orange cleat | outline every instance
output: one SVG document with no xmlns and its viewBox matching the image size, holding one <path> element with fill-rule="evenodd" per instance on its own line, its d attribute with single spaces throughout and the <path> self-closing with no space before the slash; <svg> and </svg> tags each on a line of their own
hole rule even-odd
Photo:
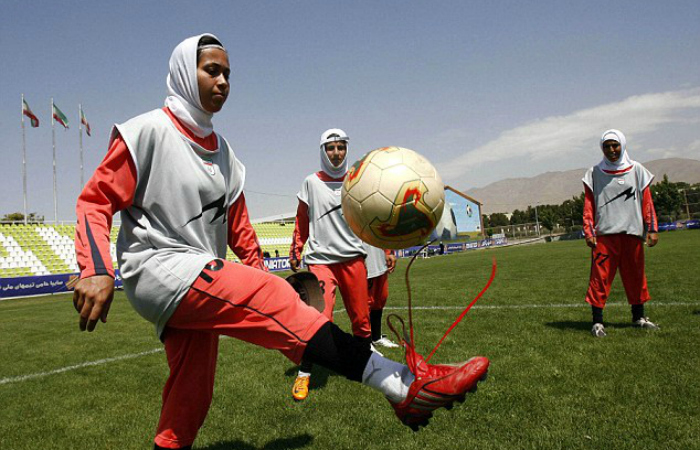
<svg viewBox="0 0 700 450">
<path fill-rule="evenodd" d="M 308 397 L 310 376 L 297 376 L 292 389 L 292 395 L 295 401 L 303 401 Z"/>
</svg>

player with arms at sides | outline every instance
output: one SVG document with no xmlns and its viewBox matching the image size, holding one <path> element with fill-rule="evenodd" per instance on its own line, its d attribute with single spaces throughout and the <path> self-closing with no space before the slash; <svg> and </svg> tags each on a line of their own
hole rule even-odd
<svg viewBox="0 0 700 450">
<path fill-rule="evenodd" d="M 265 271 L 259 244 L 249 220 L 243 192 L 245 169 L 225 139 L 213 131 L 212 118 L 223 106 L 229 94 L 230 68 L 227 51 L 213 35 L 206 34 L 186 39 L 176 47 L 171 55 L 166 106 L 136 117 L 113 128 L 108 153 L 80 195 L 77 205 L 76 248 L 81 274 L 73 296 L 81 330 L 93 331 L 99 321 L 106 322 L 113 297 L 114 277 L 108 239 L 114 213 L 122 211 L 122 224 L 117 244 L 118 261 L 127 298 L 137 312 L 152 323 L 164 345 L 170 373 L 162 394 L 162 408 L 153 448 L 190 448 L 206 417 L 212 400 L 219 336 L 226 335 L 280 352 L 297 364 L 304 358 L 378 390 L 386 396 L 401 421 L 412 428 L 426 424 L 432 410 L 450 405 L 474 387 L 487 370 L 488 359 L 479 357 L 457 367 L 427 364 L 414 352 L 407 351 L 408 366 L 378 356 L 304 302 L 286 281 Z M 416 405 L 427 390 L 438 391 L 439 401 L 431 401 L 428 411 Z M 224 260 L 227 244 L 244 264 Z"/>
<path fill-rule="evenodd" d="M 345 307 L 350 318 L 353 335 L 370 349 L 371 335 L 366 267 L 364 260 L 366 256 L 362 241 L 352 232 L 343 216 L 341 206 L 341 188 L 348 169 L 347 157 L 349 137 L 342 129 L 328 129 L 320 137 L 320 160 L 321 170 L 306 177 L 298 194 L 298 204 L 295 228 L 289 253 L 290 265 L 293 271 L 299 270 L 304 245 L 309 244 L 302 260 L 320 282 L 325 304 L 323 314 L 332 321 L 336 297 L 336 287 L 340 291 Z M 301 401 L 307 398 L 312 364 L 304 359 L 292 390 L 294 400 Z"/>
<path fill-rule="evenodd" d="M 603 310 L 609 295 L 611 284 L 619 268 L 628 302 L 631 306 L 633 325 L 647 329 L 658 329 L 658 326 L 645 317 L 644 304 L 650 299 L 644 267 L 644 240 L 650 248 L 658 243 L 658 225 L 650 190 L 653 175 L 641 164 L 630 159 L 626 150 L 626 139 L 623 133 L 613 128 L 604 132 L 600 140 L 600 146 L 604 156 L 600 163 L 588 170 L 583 179 L 585 190 L 583 225 L 586 243 L 592 250 L 590 278 L 586 301 L 592 306 L 593 324 L 591 332 L 596 338 L 606 336 L 603 320 Z"/>
<path fill-rule="evenodd" d="M 367 255 L 365 262 L 367 268 L 368 288 L 370 307 L 370 319 L 372 342 L 375 347 L 396 348 L 400 346 L 389 339 L 386 335 L 382 334 L 382 321 L 383 313 L 388 297 L 388 275 L 394 271 L 396 263 L 396 256 L 389 250 L 384 250 L 362 242 Z"/>
</svg>

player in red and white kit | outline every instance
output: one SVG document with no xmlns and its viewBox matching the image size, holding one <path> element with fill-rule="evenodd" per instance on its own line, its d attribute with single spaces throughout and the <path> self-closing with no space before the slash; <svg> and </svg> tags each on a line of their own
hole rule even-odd
<svg viewBox="0 0 700 450">
<path fill-rule="evenodd" d="M 302 260 L 310 271 L 318 277 L 325 302 L 324 315 L 332 321 L 337 288 L 340 292 L 351 322 L 353 335 L 369 347 L 371 339 L 371 330 L 369 318 L 369 302 L 365 261 L 366 254 L 362 242 L 350 229 L 343 216 L 341 206 L 341 188 L 348 169 L 348 147 L 349 137 L 342 129 L 325 130 L 320 139 L 320 160 L 321 170 L 306 177 L 298 194 L 298 205 L 295 228 L 289 254 L 291 268 L 295 271 L 299 268 L 304 245 L 308 244 Z M 296 401 L 307 399 L 312 365 L 307 361 L 303 361 L 291 393 Z"/>
<path fill-rule="evenodd" d="M 476 358 L 458 367 L 425 364 L 414 352 L 407 351 L 407 366 L 378 356 L 304 302 L 284 279 L 266 272 L 255 233 L 249 221 L 242 189 L 246 171 L 225 139 L 213 131 L 212 116 L 221 109 L 228 96 L 230 67 L 226 51 L 214 35 L 206 34 L 186 39 L 176 47 L 171 56 L 166 106 L 136 117 L 113 129 L 108 153 L 78 198 L 75 247 L 81 272 L 73 298 L 81 330 L 93 331 L 99 321 L 106 322 L 114 291 L 114 272 L 109 250 L 109 233 L 114 213 L 121 211 L 122 223 L 117 244 L 118 261 L 127 298 L 138 313 L 154 324 L 158 335 L 164 343 L 170 374 L 163 391 L 163 404 L 154 444 L 155 448 L 190 448 L 211 405 L 220 334 L 279 351 L 297 364 L 304 358 L 378 390 L 388 398 L 401 422 L 413 428 L 426 424 L 433 409 L 450 405 L 475 385 L 489 367 L 487 358 Z M 432 401 L 426 411 L 420 398 L 437 389 L 439 401 Z M 225 260 L 227 244 L 244 264 L 238 264 Z"/>
<path fill-rule="evenodd" d="M 589 287 L 585 299 L 592 306 L 593 324 L 591 332 L 596 337 L 606 336 L 603 320 L 603 310 L 609 295 L 611 284 L 619 268 L 628 302 L 631 306 L 633 322 L 635 326 L 647 329 L 659 328 L 644 315 L 644 304 L 650 299 L 644 267 L 644 240 L 650 248 L 658 242 L 658 224 L 649 187 L 654 176 L 639 163 L 630 159 L 626 151 L 626 138 L 622 132 L 612 129 L 604 132 L 600 140 L 600 146 L 604 156 L 600 163 L 587 171 L 583 179 L 585 192 L 583 225 L 586 242 L 592 250 L 592 258 Z"/>
<path fill-rule="evenodd" d="M 398 344 L 390 340 L 386 335 L 382 334 L 382 325 L 383 311 L 386 305 L 389 293 L 388 288 L 388 275 L 393 272 L 396 264 L 396 257 L 391 250 L 385 250 L 375 247 L 363 242 L 363 245 L 367 254 L 365 262 L 367 268 L 368 288 L 370 307 L 370 320 L 372 340 L 373 347 L 397 348 Z"/>
</svg>

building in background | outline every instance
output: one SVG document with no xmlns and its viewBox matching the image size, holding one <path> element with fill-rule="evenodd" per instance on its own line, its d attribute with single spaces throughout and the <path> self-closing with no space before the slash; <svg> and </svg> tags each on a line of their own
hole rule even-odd
<svg viewBox="0 0 700 450">
<path fill-rule="evenodd" d="M 448 241 L 457 239 L 461 237 L 471 237 L 482 234 L 483 226 L 481 215 L 481 210 L 482 204 L 477 200 L 447 185 L 445 187 L 445 208 L 441 219 L 431 237 L 433 239 Z"/>
</svg>

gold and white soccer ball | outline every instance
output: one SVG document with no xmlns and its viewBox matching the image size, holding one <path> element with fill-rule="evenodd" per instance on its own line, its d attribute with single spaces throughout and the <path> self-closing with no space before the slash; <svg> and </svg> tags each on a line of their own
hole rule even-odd
<svg viewBox="0 0 700 450">
<path fill-rule="evenodd" d="M 399 147 L 383 147 L 367 153 L 350 168 L 343 184 L 341 202 L 344 216 L 352 231 L 361 239 L 373 246 L 385 249 L 401 249 L 424 243 L 429 237 L 442 216 L 445 203 L 444 185 L 437 171 L 428 160 L 413 150 Z"/>
</svg>

